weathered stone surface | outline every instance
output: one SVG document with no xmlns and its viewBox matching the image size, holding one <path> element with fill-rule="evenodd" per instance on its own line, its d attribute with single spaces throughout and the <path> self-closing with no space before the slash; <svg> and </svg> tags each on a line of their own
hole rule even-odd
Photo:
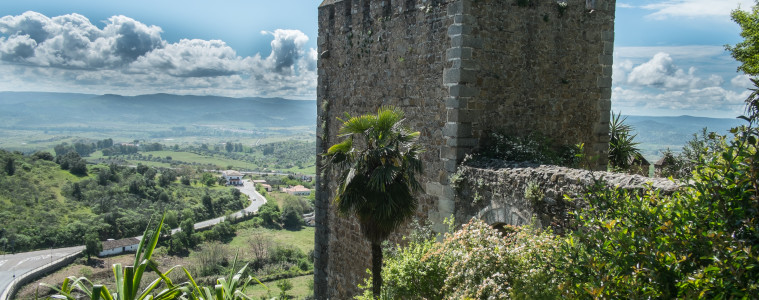
<svg viewBox="0 0 759 300">
<path fill-rule="evenodd" d="M 371 113 L 383 105 L 396 105 L 406 112 L 406 124 L 421 132 L 420 142 L 427 150 L 421 155 L 426 167 L 420 181 L 430 190 L 420 196 L 419 217 L 428 218 L 439 229 L 445 229 L 442 220 L 451 214 L 475 216 L 481 211 L 468 212 L 460 206 L 449 182 L 463 156 L 481 146 L 488 132 L 502 131 L 518 135 L 538 132 L 565 146 L 584 142 L 589 155 L 601 157 L 598 168 L 605 168 L 605 152 L 608 147 L 608 121 L 615 0 L 568 0 L 568 9 L 560 16 L 555 1 L 532 1 L 531 5 L 522 8 L 512 0 L 327 0 L 319 8 L 318 66 L 319 72 L 317 95 L 318 114 L 317 135 L 319 139 L 317 150 L 320 154 L 337 141 L 338 120 L 346 111 L 352 115 Z M 338 216 L 330 205 L 336 186 L 335 171 L 324 168 L 324 160 L 317 160 L 316 229 L 315 296 L 319 299 L 351 299 L 370 265 L 369 245 L 360 234 L 355 220 Z M 521 210 L 497 208 L 497 201 L 492 211 L 479 214 L 484 218 L 509 220 L 519 224 L 530 215 Z M 556 176 L 556 182 L 567 182 L 567 175 Z"/>
<path fill-rule="evenodd" d="M 466 222 L 473 217 L 482 219 L 491 224 L 501 223 L 513 225 L 529 224 L 534 219 L 538 226 L 553 226 L 555 231 L 563 231 L 570 210 L 576 209 L 575 205 L 582 205 L 581 197 L 596 182 L 602 183 L 606 186 L 631 191 L 643 191 L 649 187 L 663 194 L 670 194 L 681 187 L 676 183 L 664 178 L 652 178 L 635 175 L 576 169 L 554 166 L 512 162 L 497 160 L 478 160 L 459 167 L 458 175 L 455 215 L 459 223 Z M 531 201 L 524 196 L 528 184 L 535 184 L 545 196 L 541 199 Z M 570 204 L 564 200 L 565 195 L 578 200 Z"/>
</svg>

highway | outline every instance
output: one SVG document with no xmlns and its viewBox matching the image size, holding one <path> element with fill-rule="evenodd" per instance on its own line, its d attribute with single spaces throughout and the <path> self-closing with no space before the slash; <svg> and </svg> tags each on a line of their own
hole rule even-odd
<svg viewBox="0 0 759 300">
<path fill-rule="evenodd" d="M 12 254 L 0 255 L 0 294 L 7 289 L 14 278 L 50 263 L 62 257 L 84 250 L 85 246 L 74 246 L 76 247 L 60 248 Z M 253 183 L 248 180 L 245 180 L 242 187 L 237 187 L 243 193 L 249 196 L 251 203 L 249 206 L 232 214 L 235 217 L 240 217 L 246 214 L 256 212 L 260 206 L 266 203 L 266 199 L 256 191 Z M 212 226 L 223 221 L 227 217 L 221 217 L 199 222 L 194 225 L 195 229 L 200 229 Z M 180 230 L 178 228 L 172 230 L 172 234 Z"/>
</svg>

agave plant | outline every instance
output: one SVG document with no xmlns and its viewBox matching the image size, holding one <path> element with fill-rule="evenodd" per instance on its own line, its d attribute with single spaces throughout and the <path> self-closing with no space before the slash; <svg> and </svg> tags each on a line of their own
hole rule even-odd
<svg viewBox="0 0 759 300">
<path fill-rule="evenodd" d="M 68 299 L 73 300 L 77 299 L 71 294 L 76 289 L 85 294 L 87 298 L 94 300 L 104 299 L 111 300 L 176 299 L 182 295 L 181 285 L 174 285 L 167 275 L 177 267 L 172 268 L 165 272 L 160 272 L 152 259 L 152 255 L 158 241 L 163 223 L 163 217 L 151 235 L 148 236 L 150 225 L 145 231 L 136 252 L 134 264 L 130 266 L 123 266 L 119 264 L 113 265 L 116 292 L 111 293 L 106 286 L 98 284 L 93 285 L 91 281 L 84 277 L 76 278 L 72 276 L 66 278 L 60 288 L 47 285 L 59 293 L 51 297 L 55 299 Z M 144 273 L 149 268 L 159 276 L 144 288 L 140 290 L 141 283 Z M 162 282 L 167 286 L 158 293 L 152 294 Z"/>
<path fill-rule="evenodd" d="M 634 128 L 630 125 L 625 123 L 627 117 L 621 118 L 621 114 L 615 114 L 612 111 L 611 121 L 609 125 L 609 133 L 610 137 L 608 159 L 610 165 L 615 168 L 626 170 L 629 168 L 633 160 L 642 156 L 637 145 L 640 144 L 634 141 L 637 134 L 632 134 Z"/>
<path fill-rule="evenodd" d="M 245 294 L 244 292 L 250 282 L 255 281 L 264 287 L 269 291 L 268 287 L 262 283 L 256 278 L 249 275 L 244 278 L 244 274 L 249 264 L 247 264 L 235 273 L 230 272 L 229 276 L 217 279 L 217 283 L 213 289 L 206 287 L 199 287 L 187 269 L 182 267 L 189 281 L 189 285 L 181 288 L 187 299 L 196 300 L 252 300 L 253 298 Z"/>
</svg>

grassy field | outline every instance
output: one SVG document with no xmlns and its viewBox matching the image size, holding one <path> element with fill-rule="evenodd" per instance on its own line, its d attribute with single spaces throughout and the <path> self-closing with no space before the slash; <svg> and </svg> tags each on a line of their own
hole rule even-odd
<svg viewBox="0 0 759 300">
<path fill-rule="evenodd" d="M 262 170 L 261 166 L 250 162 L 236 160 L 229 158 L 212 155 L 203 155 L 184 151 L 179 151 L 161 151 L 139 152 L 144 156 L 152 155 L 152 157 L 158 157 L 162 158 L 171 157 L 173 161 L 190 164 L 194 163 L 202 165 L 208 165 L 215 166 L 219 169 L 228 169 L 231 165 L 232 169 L 245 170 Z M 272 171 L 285 173 L 308 174 L 315 174 L 315 166 L 311 165 L 301 168 L 296 167 L 286 168 L 278 168 Z M 142 164 L 148 166 L 159 168 L 169 168 L 174 167 L 169 163 L 153 161 L 133 160 L 125 160 L 128 164 L 133 165 Z M 86 158 L 88 161 L 93 162 L 98 160 L 108 158 L 102 155 L 102 151 L 96 151 Z"/>
<path fill-rule="evenodd" d="M 248 238 L 254 233 L 262 233 L 266 236 L 270 236 L 273 242 L 285 245 L 291 245 L 299 248 L 306 253 L 314 249 L 314 239 L 315 229 L 312 227 L 305 227 L 299 231 L 281 230 L 275 230 L 264 228 L 251 228 L 239 230 L 237 235 L 229 244 L 232 249 L 245 249 L 248 245 Z"/>
<path fill-rule="evenodd" d="M 307 296 L 312 294 L 313 292 L 311 288 L 309 288 L 309 284 L 313 284 L 313 275 L 308 275 L 304 276 L 301 276 L 289 279 L 293 285 L 293 288 L 286 294 L 291 297 L 287 299 L 303 299 Z M 281 291 L 277 286 L 276 282 L 265 283 L 266 287 L 260 285 L 256 283 L 246 290 L 246 294 L 255 298 L 259 298 L 267 295 L 267 287 L 270 296 L 274 297 L 279 295 Z"/>
</svg>

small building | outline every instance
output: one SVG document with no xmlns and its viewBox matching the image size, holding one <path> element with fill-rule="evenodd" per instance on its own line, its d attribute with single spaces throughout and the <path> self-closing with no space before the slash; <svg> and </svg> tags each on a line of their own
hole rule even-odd
<svg viewBox="0 0 759 300">
<path fill-rule="evenodd" d="M 649 177 L 650 164 L 642 155 L 638 155 L 630 159 L 630 165 L 629 174 L 635 174 L 640 175 L 645 177 Z"/>
<path fill-rule="evenodd" d="M 267 191 L 267 192 L 271 192 L 272 190 L 272 186 L 268 184 L 261 184 L 259 185 Z"/>
<path fill-rule="evenodd" d="M 110 239 L 106 241 L 102 242 L 103 250 L 97 255 L 100 257 L 115 255 L 127 252 L 135 252 L 140 244 L 140 240 L 136 238 L 132 237 L 116 240 Z"/>
<path fill-rule="evenodd" d="M 258 179 L 256 180 L 252 180 L 252 183 L 257 184 L 266 184 L 267 182 L 267 181 L 262 179 Z"/>
<path fill-rule="evenodd" d="M 242 180 L 243 174 L 237 171 L 233 170 L 227 170 L 222 172 L 222 176 L 223 176 L 227 183 L 227 185 L 237 186 L 241 186 L 243 185 L 243 181 Z"/>
<path fill-rule="evenodd" d="M 311 191 L 311 190 L 301 185 L 297 185 L 293 187 L 281 188 L 281 191 L 288 194 L 299 196 L 306 196 L 310 195 Z"/>
</svg>

